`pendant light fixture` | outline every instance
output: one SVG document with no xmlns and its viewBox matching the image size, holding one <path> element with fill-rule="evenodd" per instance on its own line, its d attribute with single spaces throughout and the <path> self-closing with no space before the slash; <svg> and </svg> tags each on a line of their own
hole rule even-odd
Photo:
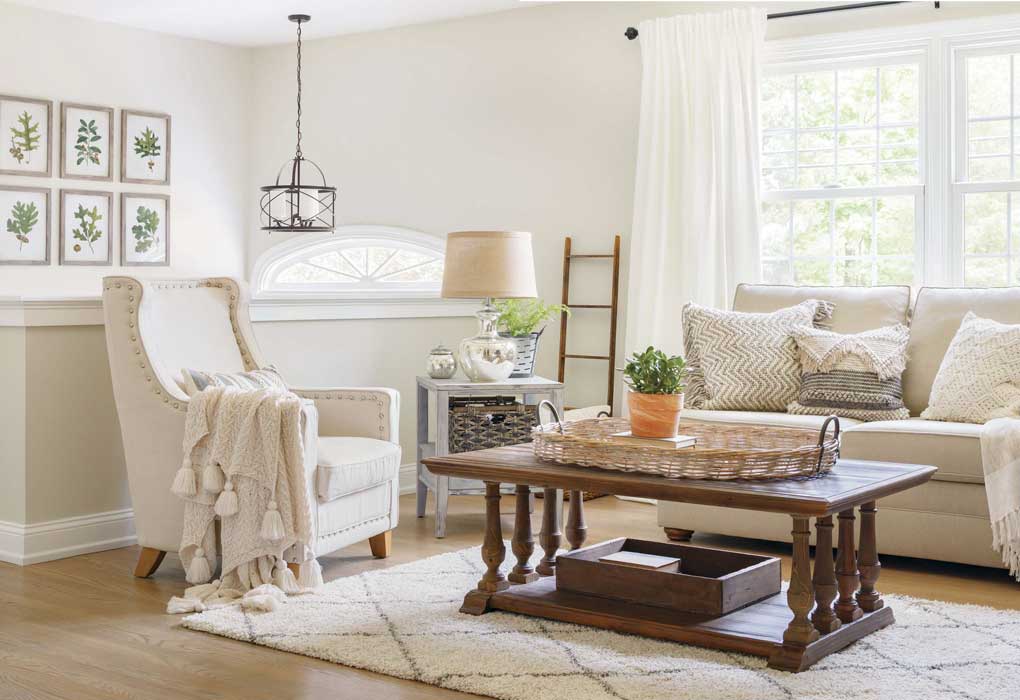
<svg viewBox="0 0 1020 700">
<path fill-rule="evenodd" d="M 261 187 L 261 230 L 271 232 L 332 232 L 335 227 L 335 210 L 336 188 L 327 185 L 323 172 L 313 161 L 304 158 L 301 146 L 302 87 L 301 74 L 301 23 L 310 21 L 310 15 L 295 14 L 287 16 L 289 20 L 297 24 L 297 113 L 296 125 L 297 135 L 295 157 L 283 165 L 278 173 L 275 184 Z M 286 177 L 289 170 L 289 180 L 281 184 L 281 178 Z"/>
</svg>

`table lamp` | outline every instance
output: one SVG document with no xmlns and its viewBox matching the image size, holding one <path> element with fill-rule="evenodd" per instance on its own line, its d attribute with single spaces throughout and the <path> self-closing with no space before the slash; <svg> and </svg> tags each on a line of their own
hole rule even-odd
<svg viewBox="0 0 1020 700">
<path fill-rule="evenodd" d="M 497 332 L 498 312 L 493 305 L 493 298 L 532 298 L 537 296 L 533 256 L 530 232 L 464 231 L 450 233 L 447 238 L 442 289 L 442 298 L 465 298 L 484 299 L 484 306 L 476 313 L 480 329 L 476 336 L 464 339 L 459 346 L 459 361 L 465 373 L 472 382 L 505 381 L 513 371 L 517 348 L 512 340 L 500 337 Z"/>
</svg>

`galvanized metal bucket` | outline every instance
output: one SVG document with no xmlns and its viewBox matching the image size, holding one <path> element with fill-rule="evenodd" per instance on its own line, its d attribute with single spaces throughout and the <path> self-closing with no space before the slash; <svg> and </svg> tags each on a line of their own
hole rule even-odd
<svg viewBox="0 0 1020 700">
<path fill-rule="evenodd" d="M 532 333 L 527 336 L 512 336 L 501 333 L 501 337 L 508 338 L 516 344 L 516 354 L 513 373 L 509 377 L 514 378 L 524 378 L 533 377 L 539 339 L 544 330 Z"/>
</svg>

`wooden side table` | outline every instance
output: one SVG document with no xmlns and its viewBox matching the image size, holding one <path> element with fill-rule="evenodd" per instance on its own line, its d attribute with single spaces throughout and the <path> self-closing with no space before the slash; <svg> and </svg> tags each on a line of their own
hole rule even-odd
<svg viewBox="0 0 1020 700">
<path fill-rule="evenodd" d="M 485 487 L 482 481 L 454 489 L 450 489 L 450 477 L 432 474 L 421 462 L 424 458 L 449 454 L 449 397 L 454 396 L 481 396 L 514 395 L 521 396 L 525 404 L 537 404 L 544 399 L 551 401 L 562 416 L 564 383 L 537 376 L 496 382 L 472 382 L 466 379 L 435 379 L 425 376 L 417 376 L 417 517 L 425 516 L 428 491 L 434 491 L 436 503 L 435 535 L 439 538 L 445 537 L 448 495 L 485 494 Z M 434 397 L 435 441 L 429 441 L 430 397 Z M 561 491 L 557 500 L 562 498 Z"/>
</svg>

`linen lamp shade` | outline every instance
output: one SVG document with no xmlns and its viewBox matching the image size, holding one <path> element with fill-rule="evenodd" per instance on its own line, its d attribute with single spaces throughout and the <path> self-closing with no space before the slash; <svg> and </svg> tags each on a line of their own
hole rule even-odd
<svg viewBox="0 0 1020 700">
<path fill-rule="evenodd" d="M 527 298 L 538 297 L 530 232 L 479 231 L 451 232 L 447 238 L 442 289 L 442 298 Z"/>
</svg>

